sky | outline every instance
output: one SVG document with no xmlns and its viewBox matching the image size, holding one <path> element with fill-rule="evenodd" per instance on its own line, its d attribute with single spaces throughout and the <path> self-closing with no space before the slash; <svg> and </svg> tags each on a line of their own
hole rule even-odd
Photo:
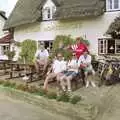
<svg viewBox="0 0 120 120">
<path fill-rule="evenodd" d="M 6 16 L 8 17 L 12 11 L 17 1 L 18 0 L 0 0 L 0 10 L 2 10 L 6 12 Z"/>
</svg>

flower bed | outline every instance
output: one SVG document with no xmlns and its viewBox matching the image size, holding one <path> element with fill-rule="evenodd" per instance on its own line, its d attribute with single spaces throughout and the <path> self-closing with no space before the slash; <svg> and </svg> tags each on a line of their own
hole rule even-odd
<svg viewBox="0 0 120 120">
<path fill-rule="evenodd" d="M 0 85 L 4 86 L 5 87 L 13 88 L 18 90 L 30 93 L 36 95 L 45 97 L 49 99 L 56 99 L 58 101 L 69 102 L 73 104 L 77 104 L 81 99 L 81 96 L 74 96 L 70 97 L 70 95 L 66 93 L 63 93 L 58 96 L 57 93 L 53 92 L 51 92 L 47 91 L 47 92 L 42 89 L 43 88 L 38 88 L 35 86 L 29 86 L 27 83 L 26 85 L 22 84 L 17 84 L 13 82 L 7 81 L 3 81 L 5 80 L 1 81 L 0 80 Z"/>
</svg>

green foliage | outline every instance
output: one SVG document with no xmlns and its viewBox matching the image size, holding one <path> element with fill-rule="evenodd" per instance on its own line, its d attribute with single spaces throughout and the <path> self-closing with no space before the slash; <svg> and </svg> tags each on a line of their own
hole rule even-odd
<svg viewBox="0 0 120 120">
<path fill-rule="evenodd" d="M 17 41 L 15 41 L 15 45 L 18 47 L 21 47 L 21 43 Z"/>
<path fill-rule="evenodd" d="M 3 84 L 5 82 L 2 80 L 0 80 L 0 84 Z"/>
<path fill-rule="evenodd" d="M 23 41 L 21 44 L 21 51 L 20 55 L 22 59 L 22 61 L 25 59 L 27 63 L 32 63 L 34 58 L 35 53 L 37 48 L 36 42 L 32 40 L 28 40 L 30 39 Z"/>
<path fill-rule="evenodd" d="M 11 85 L 10 81 L 7 81 L 3 83 L 3 86 L 8 87 Z"/>
<path fill-rule="evenodd" d="M 96 55 L 92 54 L 90 54 L 92 58 L 92 61 L 96 61 Z"/>
<path fill-rule="evenodd" d="M 6 53 L 5 53 L 8 57 L 9 60 L 12 60 L 15 55 L 15 51 L 8 51 L 10 50 L 6 51 Z"/>
<path fill-rule="evenodd" d="M 70 103 L 75 104 L 78 102 L 82 99 L 81 96 L 74 96 L 70 99 Z"/>
<path fill-rule="evenodd" d="M 57 94 L 54 92 L 48 92 L 46 95 L 47 98 L 52 99 L 56 99 L 57 98 Z"/>
<path fill-rule="evenodd" d="M 57 101 L 69 102 L 70 98 L 70 96 L 66 93 L 65 93 L 61 94 L 61 95 L 57 97 Z"/>
<path fill-rule="evenodd" d="M 67 59 L 71 58 L 71 54 L 72 55 L 70 51 L 66 51 L 66 50 L 62 48 L 65 48 L 74 43 L 76 41 L 72 38 L 71 37 L 70 35 L 67 36 L 63 35 L 60 35 L 56 36 L 56 37 L 53 43 L 53 49 L 52 50 L 54 51 L 53 58 L 57 52 L 58 54 L 59 52 L 63 54 L 64 58 Z"/>
<path fill-rule="evenodd" d="M 69 102 L 73 104 L 74 104 L 78 103 L 81 99 L 81 97 L 79 96 L 74 96 L 71 98 L 69 94 L 65 93 L 60 94 L 62 95 L 57 96 L 56 92 L 48 92 L 41 88 L 37 88 L 36 86 L 28 86 L 28 84 L 23 85 L 25 84 L 17 84 L 13 82 L 9 81 L 6 81 L 0 80 L 0 85 L 3 85 L 4 87 L 8 87 L 17 89 L 23 91 L 31 93 L 39 96 L 43 96 L 49 99 L 57 99 L 55 100 L 65 102 Z"/>
<path fill-rule="evenodd" d="M 27 85 L 20 84 L 16 86 L 16 89 L 23 91 L 30 91 L 27 89 L 29 89 Z"/>
<path fill-rule="evenodd" d="M 34 93 L 40 96 L 42 96 L 46 95 L 46 91 L 41 88 L 40 89 L 39 87 L 38 92 Z"/>
<path fill-rule="evenodd" d="M 90 45 L 90 44 L 89 40 L 83 39 L 80 41 L 82 42 L 88 46 Z"/>
<path fill-rule="evenodd" d="M 10 83 L 10 87 L 12 88 L 16 88 L 16 83 Z"/>
<path fill-rule="evenodd" d="M 33 93 L 34 93 L 38 92 L 38 88 L 37 90 L 36 86 L 32 86 L 34 85 L 30 86 L 29 87 L 28 92 Z"/>
<path fill-rule="evenodd" d="M 70 51 L 66 49 L 64 49 L 73 44 L 75 44 L 76 40 L 74 39 L 69 35 L 68 36 L 64 35 L 60 35 L 56 36 L 56 37 L 53 43 L 53 49 L 52 49 L 54 54 L 53 54 L 52 58 L 57 54 L 55 53 L 59 53 L 59 52 L 63 54 L 63 55 L 66 60 L 71 58 L 72 56 L 72 55 L 71 51 Z M 89 46 L 90 45 L 89 40 L 86 40 L 81 37 L 80 38 L 81 42 L 82 42 Z"/>
<path fill-rule="evenodd" d="M 74 43 L 74 41 L 69 34 L 68 36 L 65 35 L 57 35 L 53 43 L 53 50 L 55 51 L 59 48 L 65 47 Z"/>
</svg>

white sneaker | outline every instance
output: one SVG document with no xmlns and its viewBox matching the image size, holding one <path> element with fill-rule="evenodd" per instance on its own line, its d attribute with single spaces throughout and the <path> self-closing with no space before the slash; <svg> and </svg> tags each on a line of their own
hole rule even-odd
<svg viewBox="0 0 120 120">
<path fill-rule="evenodd" d="M 62 87 L 62 89 L 65 93 L 66 92 L 66 88 L 64 87 Z"/>
<path fill-rule="evenodd" d="M 68 88 L 68 92 L 71 92 L 73 90 L 69 89 Z"/>
<path fill-rule="evenodd" d="M 93 87 L 97 87 L 96 86 L 94 82 L 91 82 L 91 84 Z"/>
<path fill-rule="evenodd" d="M 89 85 L 89 81 L 87 81 L 86 86 L 87 89 Z"/>
</svg>

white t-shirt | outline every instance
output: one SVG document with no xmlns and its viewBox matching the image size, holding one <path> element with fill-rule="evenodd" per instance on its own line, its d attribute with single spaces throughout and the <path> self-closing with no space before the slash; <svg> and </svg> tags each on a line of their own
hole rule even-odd
<svg viewBox="0 0 120 120">
<path fill-rule="evenodd" d="M 77 74 L 78 70 L 78 63 L 76 59 L 72 59 L 72 60 L 68 62 L 68 67 L 71 67 L 67 70 L 70 71 L 75 71 Z"/>
<path fill-rule="evenodd" d="M 83 55 L 81 55 L 78 61 L 78 66 L 80 66 L 82 64 L 87 64 L 90 69 L 92 69 L 91 61 L 91 57 L 92 56 L 88 55 L 86 57 Z"/>
<path fill-rule="evenodd" d="M 49 54 L 47 50 L 46 49 L 42 51 L 40 50 L 36 51 L 35 57 L 38 59 L 43 60 L 49 57 Z"/>
<path fill-rule="evenodd" d="M 59 73 L 65 70 L 66 70 L 67 66 L 65 65 L 67 64 L 64 60 L 60 61 L 59 60 L 55 60 L 53 63 L 53 67 L 52 65 L 53 69 L 54 74 L 55 73 Z"/>
</svg>

